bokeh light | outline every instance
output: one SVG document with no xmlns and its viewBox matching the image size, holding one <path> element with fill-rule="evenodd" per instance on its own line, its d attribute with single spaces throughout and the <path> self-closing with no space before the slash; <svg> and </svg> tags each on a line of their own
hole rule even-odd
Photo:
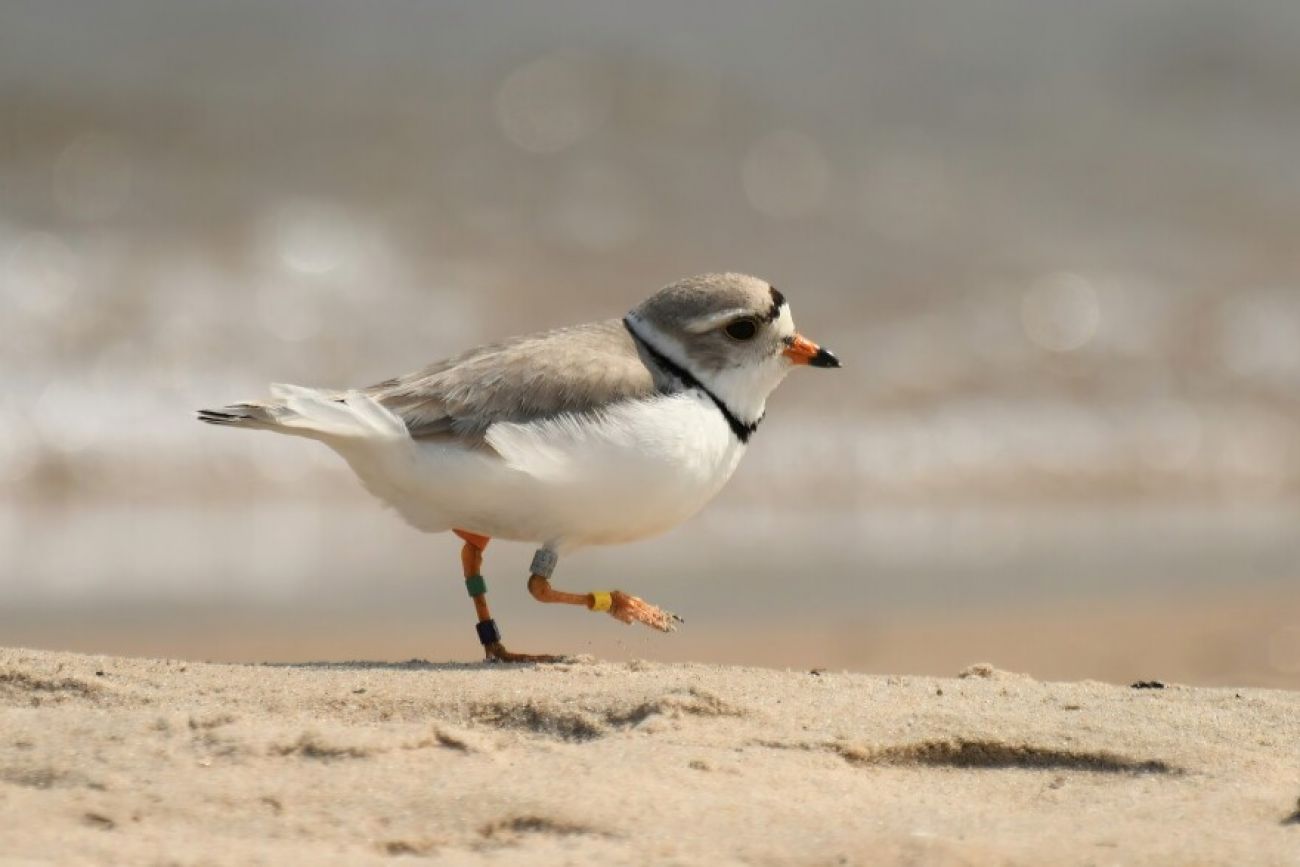
<svg viewBox="0 0 1300 867">
<path fill-rule="evenodd" d="M 358 229 L 344 209 L 331 203 L 299 200 L 283 204 L 269 217 L 267 230 L 275 255 L 286 268 L 294 272 L 309 275 L 322 275 L 339 270 L 346 270 L 355 265 L 359 257 L 358 244 Z"/>
<path fill-rule="evenodd" d="M 1021 315 L 1026 335 L 1036 346 L 1056 352 L 1069 352 L 1087 345 L 1096 334 L 1100 316 L 1097 295 L 1089 280 L 1077 274 L 1062 272 L 1049 275 L 1036 282 L 1025 294 L 1021 306 Z"/>
<path fill-rule="evenodd" d="M 1300 383 L 1300 286 L 1291 289 L 1267 291 L 1229 300 L 1225 314 L 1221 348 L 1226 365 L 1239 376 L 1247 378 L 1258 377 Z"/>
<path fill-rule="evenodd" d="M 511 142 L 526 151 L 541 154 L 556 153 L 576 144 L 599 130 L 609 116 L 614 99 L 609 79 L 593 60 L 575 55 L 555 54 L 535 60 L 516 69 L 504 80 L 497 93 L 495 105 L 497 120 L 502 131 Z"/>
</svg>

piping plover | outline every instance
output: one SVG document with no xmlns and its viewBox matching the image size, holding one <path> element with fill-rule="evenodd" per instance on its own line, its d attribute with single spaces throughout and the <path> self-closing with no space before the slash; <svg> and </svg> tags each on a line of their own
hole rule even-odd
<svg viewBox="0 0 1300 867">
<path fill-rule="evenodd" d="M 481 570 L 484 549 L 492 538 L 540 543 L 529 572 L 528 590 L 538 601 L 577 605 L 670 632 L 679 618 L 621 590 L 574 594 L 553 589 L 549 583 L 560 554 L 585 546 L 629 542 L 666 531 L 700 510 L 729 479 L 764 416 L 766 399 L 794 365 L 839 368 L 837 357 L 796 333 L 785 297 L 768 283 L 751 276 L 729 273 L 697 276 L 667 286 L 620 319 L 573 326 L 484 346 L 365 389 L 339 391 L 273 385 L 273 399 L 198 411 L 199 419 L 213 424 L 273 431 L 318 440 L 342 455 L 366 488 L 416 528 L 428 532 L 454 531 L 463 541 L 461 565 L 478 615 L 477 632 L 489 660 L 546 661 L 558 658 L 510 653 L 489 613 Z"/>
</svg>

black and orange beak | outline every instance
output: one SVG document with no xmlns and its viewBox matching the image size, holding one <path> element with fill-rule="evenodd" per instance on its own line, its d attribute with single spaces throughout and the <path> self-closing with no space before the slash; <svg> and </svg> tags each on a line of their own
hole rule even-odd
<svg viewBox="0 0 1300 867">
<path fill-rule="evenodd" d="M 787 348 L 783 351 L 783 355 L 797 365 L 807 365 L 824 368 L 839 368 L 841 364 L 837 357 L 827 350 L 821 347 L 799 334 L 787 339 Z"/>
</svg>

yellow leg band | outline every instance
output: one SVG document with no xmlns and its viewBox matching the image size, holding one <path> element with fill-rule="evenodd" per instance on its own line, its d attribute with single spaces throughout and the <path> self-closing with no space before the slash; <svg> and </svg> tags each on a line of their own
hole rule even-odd
<svg viewBox="0 0 1300 867">
<path fill-rule="evenodd" d="M 612 606 L 612 598 L 610 592 L 598 592 L 591 593 L 592 599 L 590 606 L 590 610 L 598 612 L 606 612 L 610 610 Z"/>
</svg>

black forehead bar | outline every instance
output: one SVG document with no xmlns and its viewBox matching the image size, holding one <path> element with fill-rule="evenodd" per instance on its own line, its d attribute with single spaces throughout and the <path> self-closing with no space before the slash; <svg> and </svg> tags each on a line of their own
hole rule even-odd
<svg viewBox="0 0 1300 867">
<path fill-rule="evenodd" d="M 780 315 L 780 309 L 786 305 L 786 300 L 782 293 L 773 286 L 769 286 L 772 300 L 772 305 L 764 318 L 766 322 L 771 322 L 776 320 Z"/>
</svg>

